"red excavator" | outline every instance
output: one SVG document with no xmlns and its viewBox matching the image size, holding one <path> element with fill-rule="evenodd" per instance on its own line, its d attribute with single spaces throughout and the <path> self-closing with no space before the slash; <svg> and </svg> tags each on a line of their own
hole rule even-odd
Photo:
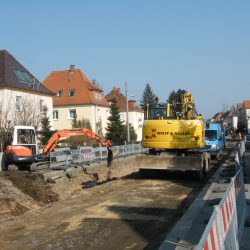
<svg viewBox="0 0 250 250">
<path fill-rule="evenodd" d="M 12 144 L 7 146 L 2 165 L 2 170 L 8 170 L 8 165 L 13 164 L 19 166 L 29 165 L 33 169 L 49 160 L 50 151 L 51 153 L 61 140 L 71 137 L 80 136 L 85 136 L 94 140 L 98 142 L 101 146 L 106 147 L 111 147 L 111 142 L 102 136 L 97 134 L 90 130 L 86 128 L 80 128 L 66 129 L 55 132 L 49 140 L 47 144 L 43 149 L 42 153 L 38 153 L 37 143 L 37 139 L 34 127 L 28 126 L 15 126 L 12 137 Z"/>
</svg>

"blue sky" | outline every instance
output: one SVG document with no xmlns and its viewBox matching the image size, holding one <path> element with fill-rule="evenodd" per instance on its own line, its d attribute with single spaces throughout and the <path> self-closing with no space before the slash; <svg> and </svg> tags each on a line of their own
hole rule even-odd
<svg viewBox="0 0 250 250">
<path fill-rule="evenodd" d="M 90 80 L 95 79 L 102 87 L 106 95 L 115 86 L 120 88 L 124 92 L 124 82 L 128 82 L 129 95 L 134 95 L 138 102 L 142 96 L 146 83 L 150 84 L 155 94 L 159 97 L 160 101 L 165 101 L 171 90 L 186 89 L 193 94 L 198 112 L 203 114 L 205 118 L 209 118 L 215 113 L 222 110 L 224 106 L 229 106 L 250 98 L 250 1 L 186 0 L 169 1 L 165 0 L 152 1 L 142 0 L 113 1 L 57 0 L 30 1 L 26 0 L 1 0 L 0 29 L 0 49 L 6 49 L 42 81 L 52 70 L 67 69 L 70 64 L 74 64 L 83 71 Z"/>
</svg>

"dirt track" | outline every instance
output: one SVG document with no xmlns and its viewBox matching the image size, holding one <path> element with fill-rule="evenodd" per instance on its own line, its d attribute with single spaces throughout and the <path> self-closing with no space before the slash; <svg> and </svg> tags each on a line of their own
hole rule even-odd
<svg viewBox="0 0 250 250">
<path fill-rule="evenodd" d="M 0 227 L 0 244 L 2 249 L 116 249 L 155 249 L 164 238 L 164 235 L 184 212 L 199 190 L 202 185 L 196 181 L 191 182 L 183 180 L 177 181 L 162 179 L 140 179 L 135 176 L 135 178 L 125 179 L 118 180 L 78 192 L 70 198 L 53 203 L 41 208 L 37 208 L 13 219 L 1 222 Z"/>
<path fill-rule="evenodd" d="M 37 177 L 19 171 L 0 175 L 0 243 L 1 249 L 84 249 L 88 250 L 133 249 L 157 249 L 165 237 L 167 233 L 184 213 L 216 168 L 201 182 L 193 179 L 193 174 L 170 173 L 157 171 L 156 175 L 142 176 L 138 173 L 100 185 L 85 189 L 83 183 L 91 182 L 91 176 L 82 172 L 74 181 L 69 179 L 52 185 L 42 184 Z M 215 162 L 212 165 L 219 166 L 223 161 L 219 163 Z M 19 215 L 14 217 L 11 215 Z"/>
</svg>

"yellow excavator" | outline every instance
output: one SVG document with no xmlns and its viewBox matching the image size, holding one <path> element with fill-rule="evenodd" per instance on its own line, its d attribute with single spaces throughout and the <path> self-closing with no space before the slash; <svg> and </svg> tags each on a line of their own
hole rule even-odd
<svg viewBox="0 0 250 250">
<path fill-rule="evenodd" d="M 203 118 L 196 111 L 192 94 L 184 90 L 178 90 L 172 100 L 164 104 L 160 104 L 158 103 L 153 106 L 147 104 L 145 112 L 142 143 L 145 148 L 149 148 L 149 155 L 146 157 L 141 157 L 140 161 L 143 161 L 143 165 L 142 169 L 190 170 L 197 171 L 201 177 L 205 171 L 209 171 L 210 155 L 203 150 L 205 146 L 205 128 Z"/>
</svg>

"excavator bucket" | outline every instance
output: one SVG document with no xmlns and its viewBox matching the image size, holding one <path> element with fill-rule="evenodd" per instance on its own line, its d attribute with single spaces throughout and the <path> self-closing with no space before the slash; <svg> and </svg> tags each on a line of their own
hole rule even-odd
<svg viewBox="0 0 250 250">
<path fill-rule="evenodd" d="M 165 155 L 161 156 L 157 155 L 141 155 L 137 156 L 136 160 L 140 170 L 146 169 L 155 170 L 160 170 L 181 171 L 197 171 L 201 176 L 204 172 L 209 170 L 209 159 L 207 154 L 203 154 L 201 155 L 196 155 L 181 157 L 183 156 L 177 156 Z"/>
</svg>

